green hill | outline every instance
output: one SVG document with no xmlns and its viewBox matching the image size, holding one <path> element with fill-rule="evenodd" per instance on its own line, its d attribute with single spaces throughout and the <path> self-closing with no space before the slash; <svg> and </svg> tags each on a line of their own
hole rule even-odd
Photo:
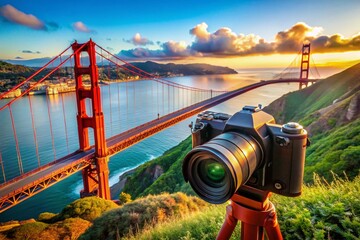
<svg viewBox="0 0 360 240">
<path fill-rule="evenodd" d="M 133 62 L 132 64 L 137 67 L 147 72 L 156 73 L 162 76 L 167 75 L 169 73 L 179 75 L 179 74 L 186 75 L 198 75 L 221 74 L 236 74 L 237 72 L 231 68 L 198 63 L 196 64 L 173 64 L 175 63 L 161 64 L 150 61 L 145 62 Z"/>
<path fill-rule="evenodd" d="M 331 171 L 338 175 L 344 176 L 344 172 L 351 179 L 358 175 L 360 167 L 360 122 L 359 118 L 360 112 L 360 63 L 342 72 L 321 81 L 305 89 L 287 94 L 276 100 L 263 110 L 273 115 L 278 122 L 283 123 L 289 121 L 298 121 L 308 130 L 312 144 L 307 149 L 307 154 L 305 170 L 305 182 L 311 182 L 313 177 L 314 172 L 318 173 L 326 179 L 330 181 L 332 177 Z"/>
<path fill-rule="evenodd" d="M 278 122 L 284 122 L 292 120 L 303 121 L 304 125 L 306 126 L 313 121 L 317 119 L 313 114 L 317 111 L 333 104 L 333 102 L 350 96 L 359 92 L 360 86 L 360 64 L 357 64 L 339 73 L 320 81 L 315 84 L 296 92 L 289 93 L 278 99 L 265 108 L 264 110 L 272 114 Z"/>
</svg>

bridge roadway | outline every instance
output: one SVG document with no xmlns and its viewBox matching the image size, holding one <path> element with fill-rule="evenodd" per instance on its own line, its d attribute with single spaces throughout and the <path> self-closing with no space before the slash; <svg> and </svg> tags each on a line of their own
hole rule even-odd
<svg viewBox="0 0 360 240">
<path fill-rule="evenodd" d="M 93 148 L 84 152 L 78 151 L 29 172 L 0 185 L 0 213 L 11 207 L 69 176 L 91 164 L 95 156 Z M 136 127 L 107 139 L 108 152 L 109 156 L 113 155 L 169 127 L 198 113 L 228 100 L 239 95 L 262 86 L 278 83 L 291 83 L 304 82 L 303 80 L 295 79 L 280 79 L 276 80 L 261 81 L 211 98 L 169 114 Z"/>
</svg>

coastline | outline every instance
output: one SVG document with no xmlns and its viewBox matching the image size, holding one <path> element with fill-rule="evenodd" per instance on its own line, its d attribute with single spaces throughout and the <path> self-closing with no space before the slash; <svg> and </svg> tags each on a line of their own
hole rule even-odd
<svg viewBox="0 0 360 240">
<path fill-rule="evenodd" d="M 137 168 L 137 167 L 134 168 L 129 170 L 120 175 L 119 178 L 118 182 L 117 182 L 113 185 L 110 187 L 111 199 L 115 200 L 118 199 L 119 195 L 124 187 L 127 181 L 128 177 L 129 177 L 134 173 Z"/>
</svg>

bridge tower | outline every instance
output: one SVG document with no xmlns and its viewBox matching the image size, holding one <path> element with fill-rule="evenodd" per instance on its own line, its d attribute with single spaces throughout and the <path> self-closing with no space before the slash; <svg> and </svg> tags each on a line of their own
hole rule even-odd
<svg viewBox="0 0 360 240">
<path fill-rule="evenodd" d="M 307 44 L 303 44 L 302 51 L 302 55 L 300 69 L 300 80 L 304 80 L 303 81 L 299 83 L 299 89 L 301 89 L 308 86 L 309 69 L 310 61 L 310 43 L 305 43 Z"/>
<path fill-rule="evenodd" d="M 109 176 L 108 161 L 109 159 L 107 150 L 105 134 L 104 117 L 102 110 L 100 88 L 98 82 L 98 71 L 96 61 L 95 43 L 91 40 L 82 44 L 76 42 L 72 44 L 72 48 L 75 54 L 74 55 L 75 63 L 74 68 L 76 85 L 77 115 L 78 132 L 80 151 L 86 151 L 90 149 L 89 133 L 88 128 L 92 128 L 95 142 L 95 162 L 82 170 L 84 188 L 81 192 L 81 197 L 92 195 L 97 195 L 102 198 L 106 199 L 110 199 Z M 81 53 L 87 53 L 89 61 L 89 66 L 83 66 L 81 62 Z M 90 88 L 84 85 L 83 78 L 86 74 L 90 80 Z M 90 109 L 86 109 L 86 99 L 90 99 L 91 103 Z"/>
</svg>

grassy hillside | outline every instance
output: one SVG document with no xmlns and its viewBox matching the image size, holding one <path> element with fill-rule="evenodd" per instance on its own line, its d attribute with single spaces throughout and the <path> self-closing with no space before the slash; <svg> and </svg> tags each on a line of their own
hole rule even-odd
<svg viewBox="0 0 360 240">
<path fill-rule="evenodd" d="M 360 157 L 360 122 L 359 118 L 360 110 L 360 63 L 342 72 L 332 76 L 300 91 L 290 93 L 278 99 L 263 110 L 275 116 L 277 122 L 297 121 L 304 125 L 309 132 L 312 144 L 307 149 L 307 153 L 304 182 L 312 182 L 314 172 L 318 173 L 330 182 L 332 178 L 331 170 L 336 174 L 344 177 L 344 173 L 351 179 L 358 175 L 360 167 L 359 163 Z"/>
<path fill-rule="evenodd" d="M 191 213 L 194 213 L 205 209 L 209 204 L 195 197 L 189 197 L 182 193 L 176 193 L 174 194 L 165 194 L 154 196 L 149 196 L 124 205 L 107 212 L 95 220 L 93 226 L 88 229 L 82 236 L 80 239 L 84 240 L 101 239 L 118 239 L 129 234 L 133 235 L 141 232 L 144 227 L 154 226 L 161 222 L 167 221 L 170 219 L 178 219 L 187 216 Z"/>
<path fill-rule="evenodd" d="M 341 98 L 344 94 L 348 93 L 350 94 L 359 91 L 360 87 L 360 64 L 357 64 L 339 73 L 334 75 L 302 90 L 286 94 L 265 108 L 266 111 L 274 115 L 275 119 L 279 122 L 285 122 L 296 119 L 298 121 L 305 118 L 319 109 L 329 106 L 337 99 Z"/>
<path fill-rule="evenodd" d="M 336 179 L 330 184 L 325 183 L 318 178 L 313 186 L 305 186 L 303 192 L 302 196 L 295 198 L 290 198 L 277 195 L 273 195 L 271 199 L 277 210 L 278 219 L 284 239 L 359 239 L 360 235 L 360 202 L 358 197 L 360 194 L 360 176 L 351 181 L 345 181 L 340 179 Z M 152 226 L 148 226 L 138 234 L 130 234 L 124 237 L 124 239 L 154 239 L 215 239 L 216 236 L 223 222 L 225 214 L 225 205 L 213 205 L 204 211 L 189 215 L 181 219 L 174 219 Z M 240 239 L 239 230 L 237 227 L 231 239 Z"/>
<path fill-rule="evenodd" d="M 123 192 L 130 194 L 132 198 L 136 198 L 150 194 L 159 194 L 163 192 L 171 192 L 169 193 L 180 191 L 187 193 L 192 192 L 191 188 L 187 184 L 185 185 L 181 171 L 182 160 L 186 153 L 191 150 L 191 136 L 186 139 L 177 146 L 170 149 L 161 156 L 138 167 L 132 175 L 128 178 L 125 186 Z M 154 178 L 155 168 L 161 168 L 164 173 L 157 178 Z"/>
</svg>

